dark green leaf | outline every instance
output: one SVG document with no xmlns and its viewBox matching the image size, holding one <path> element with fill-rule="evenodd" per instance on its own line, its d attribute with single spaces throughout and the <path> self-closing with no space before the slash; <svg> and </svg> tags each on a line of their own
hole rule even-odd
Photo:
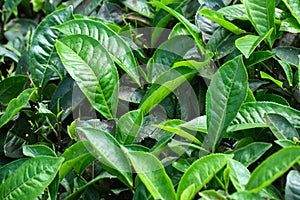
<svg viewBox="0 0 300 200">
<path fill-rule="evenodd" d="M 18 6 L 21 2 L 21 0 L 6 0 L 8 1 L 4 1 L 3 10 L 2 12 L 4 11 L 4 14 L 2 13 L 2 21 L 5 25 L 7 23 L 11 15 L 16 11 Z"/>
<path fill-rule="evenodd" d="M 286 200 L 291 199 L 300 199 L 300 192 L 298 188 L 300 187 L 300 173 L 298 171 L 294 170 L 293 170 L 288 173 L 285 188 L 285 198 Z"/>
</svg>

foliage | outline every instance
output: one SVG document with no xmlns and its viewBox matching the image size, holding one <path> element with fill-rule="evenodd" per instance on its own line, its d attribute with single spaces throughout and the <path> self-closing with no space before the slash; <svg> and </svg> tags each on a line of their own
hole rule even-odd
<svg viewBox="0 0 300 200">
<path fill-rule="evenodd" d="M 180 200 L 197 199 L 299 199 L 300 173 L 299 169 L 300 153 L 299 141 L 300 115 L 300 49 L 299 45 L 300 21 L 300 5 L 298 0 L 234 0 L 191 0 L 181 1 L 173 0 L 145 1 L 127 0 L 123 1 L 101 0 L 53 1 L 1 0 L 0 56 L 0 199 L 52 199 L 176 199 Z"/>
</svg>

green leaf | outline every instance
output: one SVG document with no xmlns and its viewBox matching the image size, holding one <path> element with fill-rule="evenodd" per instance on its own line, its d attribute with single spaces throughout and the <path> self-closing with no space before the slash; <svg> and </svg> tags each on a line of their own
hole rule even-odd
<svg viewBox="0 0 300 200">
<path fill-rule="evenodd" d="M 296 34 L 300 32 L 300 25 L 296 19 L 292 17 L 287 17 L 287 18 L 281 21 L 280 27 L 279 31 L 284 31 Z"/>
<path fill-rule="evenodd" d="M 121 2 L 127 7 L 131 9 L 139 14 L 149 18 L 153 18 L 154 16 L 151 10 L 151 9 L 147 3 L 149 3 L 145 0 L 125 0 Z"/>
<path fill-rule="evenodd" d="M 193 199 L 193 198 L 195 191 L 195 185 L 193 184 L 189 186 L 182 192 L 181 198 L 180 196 L 180 200 L 188 200 Z"/>
<path fill-rule="evenodd" d="M 18 6 L 22 1 L 20 0 L 6 0 L 5 2 L 4 0 L 3 8 L 2 12 L 5 12 L 3 13 L 2 14 L 2 20 L 3 24 L 5 25 L 8 21 L 11 15 L 16 11 Z"/>
<path fill-rule="evenodd" d="M 74 144 L 65 150 L 63 154 L 61 155 L 65 160 L 60 168 L 59 173 L 59 179 L 62 180 L 68 173 L 73 167 L 77 173 L 81 174 L 91 162 L 95 160 L 95 159 L 91 152 L 87 150 L 86 145 L 88 145 L 88 141 L 81 141 Z"/>
<path fill-rule="evenodd" d="M 206 149 L 210 150 L 215 151 L 223 136 L 227 128 L 230 123 L 235 117 L 241 105 L 246 97 L 247 93 L 248 84 L 247 79 L 248 81 L 247 73 L 244 65 L 241 56 L 239 56 L 221 66 L 212 79 L 210 85 L 208 89 L 206 98 L 207 120 L 208 134 L 203 143 Z"/>
<path fill-rule="evenodd" d="M 283 1 L 287 7 L 290 11 L 293 16 L 298 22 L 299 25 L 300 23 L 300 2 L 297 0 L 283 0 Z"/>
<path fill-rule="evenodd" d="M 253 52 L 250 56 L 245 62 L 246 69 L 247 68 L 248 68 L 256 64 L 261 63 L 261 62 L 270 58 L 274 56 L 276 53 L 268 51 L 257 51 Z"/>
<path fill-rule="evenodd" d="M 130 165 L 128 160 L 126 156 L 123 152 L 119 143 L 115 139 L 114 137 L 105 131 L 99 129 L 87 127 L 78 127 L 77 130 L 81 132 L 87 139 L 89 143 L 86 146 L 90 152 L 94 152 L 96 156 L 102 159 L 104 165 L 105 165 L 113 170 L 115 170 L 119 173 L 115 175 L 128 186 L 132 186 L 133 182 L 132 181 L 132 177 Z"/>
<path fill-rule="evenodd" d="M 275 39 L 275 29 L 276 31 L 275 22 L 275 1 L 263 0 L 244 0 L 243 2 L 245 6 L 248 17 L 253 26 L 260 36 L 264 36 L 265 35 L 272 29 L 274 29 L 270 38 L 267 38 L 266 40 L 269 46 L 272 47 Z"/>
<path fill-rule="evenodd" d="M 250 56 L 261 42 L 266 38 L 272 33 L 273 29 L 269 29 L 271 30 L 263 36 L 260 36 L 248 35 L 240 38 L 235 41 L 236 47 L 242 52 L 244 56 L 248 59 Z"/>
<path fill-rule="evenodd" d="M 177 199 L 180 199 L 182 195 L 183 191 L 191 185 L 195 184 L 195 189 L 193 195 L 190 195 L 193 197 L 202 189 L 214 176 L 218 171 L 222 169 L 233 156 L 234 155 L 218 154 L 213 154 L 201 158 L 193 163 L 183 175 L 179 183 L 177 191 Z"/>
<path fill-rule="evenodd" d="M 204 8 L 199 11 L 200 14 L 219 24 L 226 29 L 234 33 L 235 34 L 240 35 L 238 34 L 246 33 L 246 31 L 241 29 L 234 24 L 226 20 L 222 14 L 216 11 L 210 9 Z"/>
<path fill-rule="evenodd" d="M 200 50 L 201 55 L 202 54 L 205 54 L 205 46 L 201 38 L 201 32 L 199 28 L 193 24 L 191 23 L 183 16 L 176 11 L 165 5 L 160 2 L 155 1 L 149 3 L 152 4 L 159 8 L 163 9 L 169 13 L 182 23 L 186 28 L 188 31 L 192 36 L 196 42 Z"/>
<path fill-rule="evenodd" d="M 248 145 L 241 148 L 235 150 L 234 153 L 234 159 L 238 161 L 247 167 L 251 164 L 253 163 L 261 157 L 266 151 L 272 147 L 272 144 L 268 143 L 258 142 L 254 142 L 249 144 Z"/>
<path fill-rule="evenodd" d="M 293 170 L 288 173 L 285 188 L 285 199 L 300 199 L 300 193 L 299 189 L 300 185 L 300 173 L 298 172 L 299 171 Z"/>
<path fill-rule="evenodd" d="M 267 114 L 265 115 L 265 119 L 270 129 L 274 135 L 278 140 L 285 139 L 293 140 L 293 138 L 297 138 L 300 139 L 299 135 L 296 129 L 292 126 L 288 120 L 279 114 L 274 113 L 272 114 Z"/>
<path fill-rule="evenodd" d="M 280 46 L 273 49 L 271 50 L 274 52 L 275 52 L 277 57 L 279 58 L 283 61 L 296 67 L 298 67 L 299 61 L 298 55 L 300 54 L 300 49 L 298 48 L 292 47 L 290 46 L 286 47 Z"/>
<path fill-rule="evenodd" d="M 130 48 L 122 38 L 105 24 L 99 21 L 95 21 L 87 19 L 75 19 L 66 22 L 62 24 L 55 27 L 57 29 L 61 32 L 67 35 L 78 34 L 82 34 L 87 35 L 97 40 L 110 54 L 113 59 L 138 85 L 140 85 L 138 69 L 138 65 Z"/>
<path fill-rule="evenodd" d="M 294 109 L 289 106 L 281 105 L 276 103 L 270 102 L 250 102 L 248 103 L 244 103 L 241 107 L 236 117 L 232 122 L 228 128 L 227 131 L 235 131 L 253 128 L 260 128 L 267 127 L 267 125 L 264 118 L 264 114 L 275 113 L 279 113 L 289 121 L 293 126 L 297 128 L 300 127 L 300 111 Z"/>
<path fill-rule="evenodd" d="M 174 187 L 169 176 L 166 173 L 163 166 L 159 160 L 156 157 L 149 153 L 145 152 L 131 151 L 132 152 L 127 152 L 127 154 L 133 166 L 139 177 L 146 187 L 151 194 L 155 199 L 172 200 L 176 199 L 176 195 L 175 192 Z"/>
<path fill-rule="evenodd" d="M 206 118 L 206 117 L 207 116 L 203 115 L 201 116 L 200 116 L 192 120 L 185 123 L 178 125 L 181 127 L 191 130 L 207 133 Z"/>
<path fill-rule="evenodd" d="M 225 198 L 224 194 L 219 194 L 223 192 L 222 191 L 218 192 L 214 190 L 204 190 L 206 191 L 199 192 L 199 195 L 205 200 L 226 200 L 226 196 Z"/>
<path fill-rule="evenodd" d="M 26 106 L 31 97 L 35 92 L 36 91 L 35 88 L 30 88 L 23 91 L 23 92 L 19 94 L 17 98 L 12 99 L 9 103 L 4 113 L 0 118 L 0 127 L 1 127 L 10 121 L 22 108 Z"/>
<path fill-rule="evenodd" d="M 221 13 L 223 16 L 230 17 L 241 20 L 248 20 L 248 16 L 247 15 L 246 10 L 243 4 L 236 4 L 234 5 L 229 5 L 219 9 L 217 12 Z"/>
<path fill-rule="evenodd" d="M 284 148 L 287 147 L 293 146 L 297 146 L 297 143 L 294 142 L 290 140 L 275 140 L 274 142 L 280 146 Z"/>
<path fill-rule="evenodd" d="M 232 159 L 231 159 L 229 163 L 230 169 L 230 179 L 232 183 L 238 192 L 239 191 L 243 191 L 245 188 L 245 186 L 249 180 L 250 176 L 250 173 L 248 169 L 241 163 Z"/>
<path fill-rule="evenodd" d="M 51 149 L 48 146 L 36 144 L 34 145 L 27 145 L 23 146 L 23 154 L 26 156 L 32 157 L 43 156 L 51 156 L 56 157 L 56 153 Z"/>
<path fill-rule="evenodd" d="M 6 179 L 4 183 L 0 185 L 0 199 L 6 200 L 11 199 L 22 199 L 26 196 L 26 199 L 34 199 L 42 193 L 44 189 L 48 186 L 55 177 L 64 159 L 62 158 L 57 158 L 45 156 L 40 156 L 26 160 L 23 164 L 18 167 L 10 177 Z"/>
<path fill-rule="evenodd" d="M 63 64 L 70 75 L 74 79 L 93 107 L 107 119 L 112 119 L 116 114 L 118 99 L 118 72 L 113 62 L 105 49 L 97 40 L 85 35 L 70 35 L 56 42 L 56 47 Z"/>
<path fill-rule="evenodd" d="M 184 35 L 190 35 L 190 34 L 187 30 L 182 23 L 177 23 L 172 29 L 171 33 L 169 34 L 168 39 L 170 39 L 177 36 Z"/>
<path fill-rule="evenodd" d="M 28 83 L 29 79 L 27 76 L 19 75 L 15 75 L 17 76 L 13 76 L 6 78 L 0 82 L 0 102 L 5 105 L 9 103 L 10 100 L 16 97 L 23 91 L 26 84 Z"/>
<path fill-rule="evenodd" d="M 270 80 L 280 87 L 281 88 L 283 88 L 283 82 L 282 82 L 278 80 L 277 80 L 270 75 L 262 71 L 260 71 L 260 75 L 262 79 L 266 79 Z"/>
<path fill-rule="evenodd" d="M 293 72 L 291 66 L 287 63 L 281 60 L 277 60 L 278 62 L 281 66 L 285 73 L 286 77 L 287 80 L 290 86 L 292 86 L 293 82 Z"/>
<path fill-rule="evenodd" d="M 278 178 L 280 177 L 297 162 L 299 161 L 300 155 L 300 147 L 288 147 L 278 151 L 270 156 L 259 165 L 252 173 L 248 183 L 247 182 L 246 188 L 247 190 L 251 190 L 253 192 L 258 192 L 269 185 Z M 280 162 L 280 164 L 277 163 Z"/>
<path fill-rule="evenodd" d="M 31 38 L 30 47 L 29 53 L 30 53 L 29 60 L 30 58 L 30 66 L 29 70 L 34 81 L 36 85 L 44 87 L 49 80 L 53 76 L 53 71 L 49 68 L 47 66 L 56 64 L 52 62 L 56 56 L 57 57 L 54 46 L 56 41 L 60 35 L 59 31 L 52 29 L 51 27 L 58 25 L 68 20 L 72 19 L 72 7 L 68 7 L 63 9 L 58 10 L 47 16 L 43 19 L 34 32 Z M 59 66 L 54 66 L 55 69 Z"/>
<path fill-rule="evenodd" d="M 253 199 L 258 200 L 262 200 L 266 199 L 262 197 L 258 194 L 255 194 L 248 191 L 239 191 L 241 192 L 236 192 L 232 194 L 229 196 L 231 200 L 237 200 L 246 199 L 244 200 L 248 199 L 246 200 L 250 199 L 248 200 L 252 199 L 255 200 Z"/>
<path fill-rule="evenodd" d="M 175 69 L 171 69 L 162 74 L 151 87 L 152 88 L 148 89 L 146 94 L 143 99 L 143 103 L 141 104 L 140 108 L 145 116 L 147 114 L 157 105 L 174 90 L 182 84 L 197 74 L 197 71 L 190 69 L 186 67 L 179 67 Z"/>
<path fill-rule="evenodd" d="M 121 144 L 132 144 L 138 134 L 138 133 L 143 121 L 143 118 L 142 111 L 138 109 L 138 110 L 131 111 L 123 115 L 119 120 L 117 124 L 116 131 L 116 140 Z"/>
<path fill-rule="evenodd" d="M 26 161 L 29 159 L 25 158 L 22 158 L 24 159 L 18 159 L 9 163 L 5 165 L 0 168 L 0 177 L 1 177 L 0 181 L 0 185 L 2 185 L 6 180 L 8 178 L 13 174 L 14 174 L 15 170 L 20 166 Z"/>
</svg>

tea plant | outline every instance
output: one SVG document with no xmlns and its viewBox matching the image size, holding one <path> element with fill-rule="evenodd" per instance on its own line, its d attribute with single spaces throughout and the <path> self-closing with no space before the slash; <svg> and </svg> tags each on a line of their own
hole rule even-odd
<svg viewBox="0 0 300 200">
<path fill-rule="evenodd" d="M 7 0 L 1 2 L 0 54 L 1 62 L 0 101 L 1 105 L 0 128 L 0 199 L 129 199 L 277 199 L 300 199 L 299 186 L 300 182 L 299 165 L 300 153 L 298 128 L 300 128 L 299 61 L 300 3 L 295 0 L 269 1 L 265 0 L 221 1 L 192 0 L 186 1 L 165 0 L 157 1 L 98 1 L 94 0 L 64 1 L 23 1 Z"/>
</svg>

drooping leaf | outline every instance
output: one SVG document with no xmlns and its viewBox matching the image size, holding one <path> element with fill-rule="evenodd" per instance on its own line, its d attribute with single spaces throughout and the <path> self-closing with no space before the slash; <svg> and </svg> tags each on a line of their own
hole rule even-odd
<svg viewBox="0 0 300 200">
<path fill-rule="evenodd" d="M 298 171 L 294 170 L 293 170 L 288 173 L 285 188 L 285 198 L 286 200 L 291 199 L 299 199 L 300 197 L 300 192 L 298 188 L 300 187 L 300 173 Z"/>
<path fill-rule="evenodd" d="M 56 153 L 51 149 L 47 146 L 43 145 L 36 144 L 34 145 L 29 145 L 23 146 L 23 154 L 27 156 L 33 157 L 42 156 L 51 156 L 55 157 L 56 155 Z"/>
<path fill-rule="evenodd" d="M 275 113 L 279 113 L 289 121 L 293 126 L 297 128 L 300 127 L 300 111 L 299 111 L 288 106 L 282 105 L 276 103 L 270 102 L 250 102 L 248 103 L 244 103 L 241 107 L 237 115 L 228 128 L 227 131 L 235 131 L 253 128 L 258 128 L 267 127 L 267 125 L 264 118 L 264 114 Z"/>
<path fill-rule="evenodd" d="M 121 144 L 132 144 L 134 141 L 138 133 L 143 121 L 143 118 L 142 111 L 138 109 L 138 110 L 131 111 L 123 115 L 118 121 L 116 129 L 116 137 L 117 141 Z"/>
<path fill-rule="evenodd" d="M 273 29 L 270 29 L 265 35 L 258 37 L 260 36 L 248 35 L 243 37 L 236 40 L 235 43 L 237 48 L 242 52 L 244 56 L 248 59 L 250 56 L 254 51 L 257 46 L 267 37 L 272 33 Z"/>
<path fill-rule="evenodd" d="M 175 192 L 174 187 L 169 176 L 165 173 L 164 167 L 161 163 L 156 157 L 151 154 L 146 152 L 130 151 L 131 152 L 127 152 L 127 154 L 135 170 L 139 177 L 153 197 L 156 199 L 172 200 L 176 199 L 176 195 Z M 140 164 L 143 162 L 145 164 Z"/>
<path fill-rule="evenodd" d="M 228 161 L 229 160 L 233 157 L 232 155 L 220 154 L 213 154 L 201 158 L 192 164 L 183 175 L 179 183 L 177 191 L 177 199 L 180 199 L 182 194 L 185 189 L 194 184 L 195 185 L 195 189 L 193 195 L 190 195 L 193 197 L 202 189 L 213 177 L 216 173 L 224 167 Z"/>
<path fill-rule="evenodd" d="M 247 167 L 251 164 L 253 163 L 261 157 L 266 151 L 272 147 L 272 144 L 260 142 L 255 142 L 248 144 L 248 145 L 241 148 L 235 150 L 234 153 L 234 159 L 238 161 Z"/>
<path fill-rule="evenodd" d="M 278 140 L 285 139 L 294 140 L 292 139 L 296 138 L 300 139 L 299 135 L 296 129 L 292 126 L 288 120 L 279 114 L 273 113 L 269 113 L 271 114 L 266 114 L 265 117 L 267 123 L 274 135 Z"/>
<path fill-rule="evenodd" d="M 139 86 L 140 84 L 138 69 L 138 65 L 130 48 L 122 38 L 105 24 L 99 21 L 95 21 L 87 19 L 75 19 L 66 22 L 62 24 L 55 27 L 57 29 L 61 32 L 67 35 L 78 34 L 84 34 L 89 36 L 97 40 L 110 54 L 113 59 Z"/>
<path fill-rule="evenodd" d="M 205 8 L 201 10 L 200 9 L 199 13 L 204 16 L 215 22 L 219 24 L 223 27 L 237 35 L 239 34 L 246 33 L 246 31 L 238 27 L 234 24 L 225 19 L 223 15 L 220 13 L 216 11 Z"/>
<path fill-rule="evenodd" d="M 85 35 L 70 35 L 56 42 L 56 48 L 64 66 L 72 78 L 74 79 L 81 90 L 85 95 L 93 107 L 95 109 L 108 119 L 112 119 L 116 114 L 118 99 L 117 97 L 118 93 L 118 72 L 113 62 L 105 49 L 97 40 Z"/>
<path fill-rule="evenodd" d="M 27 160 L 21 165 L 17 168 L 11 176 L 6 179 L 4 183 L 0 185 L 0 199 L 6 200 L 11 199 L 21 199 L 25 197 L 25 195 L 27 199 L 34 199 L 42 193 L 44 189 L 48 186 L 55 177 L 58 171 L 58 170 L 64 159 L 62 158 L 58 158 L 46 156 L 41 156 L 33 158 Z"/>
<path fill-rule="evenodd" d="M 197 72 L 196 70 L 190 69 L 186 67 L 179 67 L 181 68 L 171 69 L 162 74 L 151 87 L 147 92 L 143 99 L 143 101 L 141 105 L 140 104 L 140 108 L 145 116 L 148 113 L 166 97 L 174 90 L 186 81 L 195 76 Z"/>
<path fill-rule="evenodd" d="M 274 181 L 281 176 L 290 168 L 297 162 L 299 161 L 300 157 L 300 147 L 287 147 L 285 148 L 280 150 L 270 156 L 259 165 L 252 173 L 248 183 L 247 182 L 246 188 L 247 190 L 251 190 L 253 192 L 258 192 L 262 189 L 269 185 Z M 280 160 L 280 164 L 278 163 Z"/>
<path fill-rule="evenodd" d="M 207 112 L 207 121 L 208 133 L 203 143 L 205 148 L 214 152 L 227 128 L 230 123 L 235 117 L 241 105 L 246 97 L 248 85 L 247 82 L 248 79 L 246 70 L 240 55 L 234 59 L 222 65 L 213 77 L 207 92 L 206 100 Z"/>
<path fill-rule="evenodd" d="M 128 186 L 132 186 L 132 178 L 130 165 L 128 160 L 126 156 L 123 152 L 120 145 L 112 135 L 103 130 L 89 127 L 78 127 L 77 130 L 81 132 L 87 139 L 88 143 L 86 146 L 90 152 L 94 152 L 95 156 L 99 158 L 104 162 L 102 163 L 113 170 L 117 170 L 118 174 L 113 174 L 115 175 Z"/>
<path fill-rule="evenodd" d="M 274 30 L 269 38 L 265 38 L 269 46 L 272 47 L 275 39 L 275 5 L 275 1 L 263 0 L 244 0 L 243 2 L 245 6 L 248 17 L 253 26 L 260 36 L 264 36 L 265 35 L 272 29 L 274 29 Z"/>
<path fill-rule="evenodd" d="M 299 25 L 300 23 L 300 2 L 296 0 L 283 0 L 283 1 L 287 7 L 290 11 L 293 16 L 298 22 Z"/>
<path fill-rule="evenodd" d="M 23 90 L 26 84 L 29 80 L 27 76 L 19 75 L 14 75 L 16 76 L 12 76 L 5 79 L 0 82 L 0 102 L 5 105 L 9 103 L 10 100 L 18 96 Z"/>
<path fill-rule="evenodd" d="M 19 94 L 17 98 L 12 99 L 9 103 L 4 113 L 0 118 L 0 127 L 1 127 L 11 120 L 22 108 L 26 106 L 31 97 L 35 92 L 36 91 L 35 88 L 30 88 L 23 91 L 23 92 Z"/>
<path fill-rule="evenodd" d="M 52 28 L 52 27 L 60 24 L 68 20 L 72 19 L 72 7 L 68 7 L 63 9 L 56 11 L 44 18 L 42 22 L 38 26 L 34 32 L 31 39 L 30 48 L 29 52 L 30 66 L 29 70 L 34 81 L 37 86 L 45 86 L 54 73 L 48 66 L 53 64 L 54 57 L 57 56 L 55 52 L 55 46 L 56 39 L 58 39 L 60 35 L 59 31 Z M 59 66 L 54 66 L 55 69 Z"/>
<path fill-rule="evenodd" d="M 154 3 L 154 1 L 150 3 L 152 4 L 159 8 L 163 9 L 169 13 L 181 22 L 186 28 L 192 36 L 196 42 L 199 48 L 201 54 L 205 54 L 205 46 L 201 38 L 201 32 L 199 28 L 191 23 L 183 16 L 176 11 L 165 5 L 160 2 L 156 1 Z"/>
</svg>

